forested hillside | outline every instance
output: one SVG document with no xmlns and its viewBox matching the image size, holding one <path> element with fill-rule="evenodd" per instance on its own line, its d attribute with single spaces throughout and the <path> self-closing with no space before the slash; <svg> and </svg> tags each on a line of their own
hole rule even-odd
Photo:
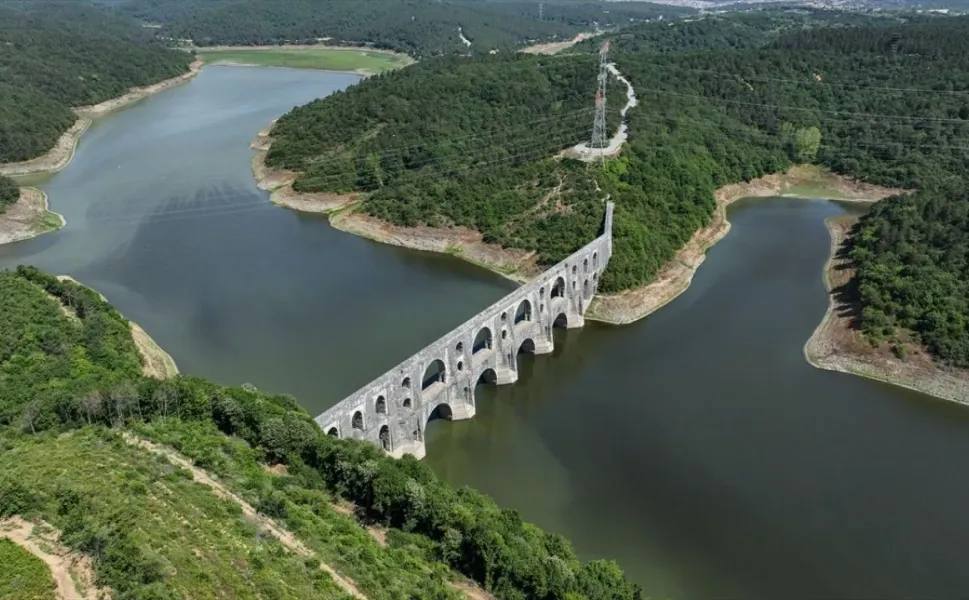
<svg viewBox="0 0 969 600">
<path fill-rule="evenodd" d="M 559 132 L 572 124 L 562 112 L 587 106 L 595 69 L 584 55 L 548 58 L 538 62 L 509 57 L 459 64 L 434 64 L 370 81 L 297 110 L 278 121 L 269 163 L 299 171 L 297 190 L 371 191 L 363 206 L 371 214 L 400 225 L 470 226 L 505 246 L 537 250 L 545 264 L 558 260 L 595 235 L 606 194 L 617 203 L 615 252 L 601 285 L 603 292 L 629 289 L 650 281 L 681 245 L 712 216 L 715 188 L 785 169 L 793 163 L 812 162 L 869 182 L 917 190 L 969 171 L 969 53 L 960 50 L 969 38 L 969 18 L 937 18 L 897 27 L 886 20 L 873 29 L 841 26 L 824 29 L 789 30 L 762 48 L 671 53 L 619 52 L 613 59 L 635 87 L 641 103 L 629 115 L 631 137 L 621 157 L 600 168 L 544 159 L 574 142 Z M 566 73 L 581 85 L 562 97 L 563 88 L 548 84 Z M 575 112 L 573 136 L 586 137 L 587 114 Z M 910 45 L 883 45 L 882 40 L 907 39 L 910 31 L 919 38 Z M 832 22 L 850 22 L 852 17 L 839 13 Z M 501 101 L 489 108 L 479 106 L 493 97 Z"/>
<path fill-rule="evenodd" d="M 271 0 L 134 0 L 129 4 L 122 5 L 121 10 L 143 20 L 163 25 L 163 34 L 179 39 L 190 39 L 197 45 L 250 45 L 288 43 L 316 43 L 324 39 L 331 44 L 371 44 L 377 47 L 404 52 L 418 58 L 434 55 L 509 50 L 530 40 L 566 39 L 581 30 L 575 25 L 559 21 L 544 21 L 488 10 L 487 2 L 455 3 L 429 0 L 288 0 L 284 3 Z M 459 27 L 471 42 L 470 49 L 460 38 Z"/>
<path fill-rule="evenodd" d="M 804 30 L 835 28 L 850 26 L 886 26 L 899 23 L 901 16 L 896 14 L 880 15 L 797 7 L 793 8 L 769 8 L 708 15 L 674 21 L 664 21 L 636 24 L 608 35 L 615 51 L 631 53 L 681 53 L 706 50 L 734 50 L 758 48 L 777 39 L 782 34 Z M 590 39 L 575 46 L 573 51 L 595 51 L 602 42 L 598 39 Z M 914 15 L 905 15 L 904 19 L 921 18 Z"/>
<path fill-rule="evenodd" d="M 452 583 L 461 573 L 503 599 L 639 600 L 640 592 L 611 561 L 580 562 L 565 539 L 522 522 L 515 511 L 499 509 L 491 499 L 466 487 L 456 491 L 436 478 L 429 467 L 411 458 L 392 460 L 373 444 L 327 437 L 292 398 L 223 386 L 188 376 L 162 381 L 141 376 L 140 360 L 125 320 L 93 291 L 25 267 L 0 274 L 0 459 L 0 519 L 14 514 L 46 520 L 65 533 L 60 541 L 92 558 L 98 585 L 112 588 L 114 598 L 346 598 L 319 566 L 321 560 L 352 581 L 369 600 L 465 598 Z M 307 552 L 291 553 L 233 503 L 216 497 L 189 472 L 126 443 L 118 433 L 134 434 L 174 447 L 276 523 L 294 533 Z M 348 502 L 380 530 L 381 544 L 345 509 Z M 65 468 L 77 476 L 63 478 Z"/>
<path fill-rule="evenodd" d="M 191 59 L 189 54 L 168 49 L 148 31 L 130 20 L 100 9 L 65 2 L 39 3 L 0 2 L 0 110 L 0 162 L 14 162 L 33 158 L 48 151 L 77 118 L 70 107 L 97 103 L 122 94 L 131 87 L 150 84 L 185 72 Z"/>
<path fill-rule="evenodd" d="M 877 204 L 862 220 L 850 254 L 858 270 L 858 290 L 863 309 L 861 320 L 864 331 L 875 341 L 893 338 L 900 327 L 914 332 L 933 354 L 949 364 L 969 368 L 969 192 L 964 179 L 947 184 L 933 185 L 914 195 L 896 198 Z"/>
</svg>

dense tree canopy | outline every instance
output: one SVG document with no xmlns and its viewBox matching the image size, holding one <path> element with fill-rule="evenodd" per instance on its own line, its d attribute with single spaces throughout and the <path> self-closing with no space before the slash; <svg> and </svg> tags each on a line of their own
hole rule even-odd
<svg viewBox="0 0 969 600">
<path fill-rule="evenodd" d="M 786 27 L 809 17 L 759 11 L 744 18 L 766 19 L 777 14 L 773 35 L 753 49 L 693 51 L 692 40 L 677 54 L 675 41 L 663 40 L 660 52 L 618 52 L 614 61 L 635 86 L 641 104 L 629 113 L 630 139 L 621 157 L 597 169 L 549 157 L 588 135 L 583 127 L 596 68 L 587 55 L 546 58 L 494 57 L 479 61 L 433 62 L 366 82 L 293 111 L 278 122 L 268 162 L 300 172 L 297 190 L 370 191 L 363 208 L 375 216 L 401 225 L 469 226 L 504 246 L 537 250 L 543 263 L 555 262 L 595 235 L 606 194 L 617 204 L 614 255 L 602 280 L 602 291 L 624 290 L 648 282 L 694 232 L 711 218 L 716 187 L 782 170 L 796 162 L 815 162 L 843 174 L 880 184 L 917 190 L 969 170 L 969 18 L 936 18 L 898 25 L 881 16 L 874 27 L 847 27 L 855 16 L 807 13 L 815 25 L 831 20 L 837 27 Z M 909 45 L 895 42 L 917 36 Z"/>
<path fill-rule="evenodd" d="M 289 43 L 371 44 L 377 47 L 404 52 L 419 58 L 436 55 L 511 49 L 529 40 L 571 37 L 580 30 L 579 26 L 560 21 L 542 20 L 488 10 L 487 2 L 439 2 L 432 0 L 289 0 L 282 2 L 271 0 L 135 0 L 121 9 L 141 19 L 162 24 L 164 34 L 180 39 L 188 39 L 201 46 L 225 44 L 246 45 Z M 471 42 L 470 48 L 460 39 L 459 27 Z"/>
<path fill-rule="evenodd" d="M 14 181 L 7 177 L 0 175 L 0 215 L 11 205 L 19 199 L 19 189 L 17 185 Z"/>
<path fill-rule="evenodd" d="M 280 519 L 299 511 L 319 511 L 318 502 L 328 502 L 319 492 L 336 493 L 368 513 L 369 517 L 394 529 L 389 535 L 413 535 L 409 551 L 424 553 L 473 579 L 498 597 L 519 600 L 565 598 L 576 600 L 639 600 L 641 593 L 613 562 L 601 561 L 582 564 L 566 540 L 522 521 L 516 511 L 501 509 L 489 498 L 469 488 L 455 490 L 437 478 L 428 466 L 411 458 L 392 460 L 373 444 L 327 437 L 291 397 L 263 394 L 252 389 L 230 388 L 188 376 L 162 381 L 140 376 L 140 360 L 125 320 L 94 292 L 31 268 L 0 273 L 0 401 L 0 430 L 13 428 L 31 435 L 97 424 L 121 429 L 157 420 L 169 431 L 184 431 L 186 427 L 208 437 L 203 445 L 194 447 L 198 463 L 214 469 L 231 459 L 225 450 L 232 442 L 215 431 L 248 443 L 265 463 L 287 463 L 290 474 L 258 489 L 260 511 Z M 126 598 L 141 598 L 142 586 L 153 585 L 154 597 L 179 597 L 176 590 L 166 587 L 165 571 L 150 557 L 133 552 L 129 539 L 115 531 L 117 522 L 99 529 L 83 518 L 68 538 L 80 542 L 84 551 L 94 551 L 99 574 Z M 23 481 L 4 479 L 0 471 L 0 517 L 42 509 L 44 501 L 62 505 L 62 497 L 26 488 Z M 430 585 L 427 591 L 409 597 L 430 600 L 444 597 Z"/>
<path fill-rule="evenodd" d="M 686 52 L 708 50 L 734 50 L 758 48 L 777 39 L 781 34 L 817 28 L 835 28 L 854 25 L 885 26 L 898 23 L 901 18 L 899 14 L 871 15 L 852 12 L 812 9 L 799 7 L 756 9 L 725 13 L 717 13 L 675 21 L 658 21 L 636 24 L 609 35 L 615 51 L 633 53 L 681 54 Z M 602 39 L 591 39 L 577 45 L 574 51 L 589 51 L 597 48 Z M 907 14 L 904 19 L 919 18 Z"/>
<path fill-rule="evenodd" d="M 186 53 L 168 49 L 154 38 L 150 31 L 127 19 L 101 9 L 61 2 L 42 3 L 32 2 L 24 4 L 3 1 L 0 5 L 0 105 L 0 162 L 13 162 L 33 158 L 49 150 L 76 119 L 70 107 L 94 104 L 120 95 L 131 87 L 150 84 L 185 72 L 192 57 Z"/>
</svg>

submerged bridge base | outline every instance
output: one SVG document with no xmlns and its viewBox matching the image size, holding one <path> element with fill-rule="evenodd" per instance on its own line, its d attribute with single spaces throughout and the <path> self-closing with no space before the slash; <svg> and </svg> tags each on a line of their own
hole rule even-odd
<svg viewBox="0 0 969 600">
<path fill-rule="evenodd" d="M 584 326 L 584 316 L 612 252 L 612 230 L 613 204 L 607 202 L 603 234 L 567 258 L 481 312 L 318 416 L 315 420 L 329 435 L 372 441 L 397 458 L 407 453 L 421 459 L 426 453 L 424 433 L 428 421 L 435 417 L 453 420 L 473 419 L 476 412 L 474 388 L 480 382 L 502 385 L 514 383 L 518 378 L 517 354 L 522 353 L 549 354 L 555 349 L 552 333 L 554 327 L 577 328 Z"/>
</svg>

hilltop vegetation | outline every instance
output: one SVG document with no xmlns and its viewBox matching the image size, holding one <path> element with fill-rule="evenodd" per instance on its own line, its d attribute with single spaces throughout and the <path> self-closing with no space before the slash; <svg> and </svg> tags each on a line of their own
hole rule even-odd
<svg viewBox="0 0 969 600">
<path fill-rule="evenodd" d="M 60 136 L 77 120 L 70 107 L 94 104 L 121 95 L 131 87 L 146 85 L 186 72 L 192 56 L 185 53 L 167 49 L 146 30 L 130 20 L 99 9 L 71 3 L 21 3 L 3 2 L 0 6 L 0 62 L 0 162 L 16 162 L 39 156 L 51 148 Z"/>
<path fill-rule="evenodd" d="M 708 50 L 742 50 L 762 47 L 784 34 L 812 29 L 829 30 L 833 28 L 853 26 L 886 26 L 900 22 L 898 15 L 884 16 L 798 7 L 757 9 L 721 14 L 712 14 L 683 20 L 640 23 L 608 35 L 614 51 L 624 53 L 678 54 Z M 575 45 L 573 52 L 596 51 L 602 39 L 590 39 Z M 910 19 L 915 15 L 906 15 Z"/>
<path fill-rule="evenodd" d="M 42 518 L 64 531 L 63 544 L 92 558 L 98 584 L 112 587 L 117 598 L 198 598 L 229 594 L 233 597 L 345 598 L 318 566 L 322 560 L 355 583 L 368 600 L 459 598 L 453 582 L 461 573 L 503 599 L 639 600 L 640 592 L 611 561 L 580 562 L 566 540 L 523 522 L 514 511 L 500 509 L 488 497 L 467 488 L 455 490 L 439 480 L 426 465 L 410 458 L 392 460 L 372 444 L 327 437 L 290 397 L 223 386 L 188 376 L 162 381 L 140 376 L 138 357 L 123 318 L 93 292 L 27 267 L 0 274 L 0 396 L 0 518 L 13 514 Z M 296 555 L 283 549 L 233 503 L 215 496 L 183 469 L 126 443 L 116 432 L 129 432 L 173 446 L 261 512 L 294 533 L 311 554 Z M 386 548 L 334 503 L 347 503 L 384 529 Z"/>
<path fill-rule="evenodd" d="M 874 19 L 843 14 L 763 12 L 742 17 L 773 37 L 761 37 L 758 49 L 693 51 L 693 40 L 638 40 L 632 47 L 659 47 L 658 52 L 618 52 L 613 59 L 636 88 L 641 104 L 629 113 L 630 139 L 621 156 L 598 169 L 548 157 L 588 135 L 580 125 L 588 117 L 576 112 L 574 138 L 559 134 L 569 123 L 567 110 L 588 106 L 595 68 L 585 54 L 533 61 L 516 56 L 457 63 L 432 63 L 373 80 L 293 111 L 278 122 L 269 156 L 269 164 L 299 171 L 296 190 L 369 192 L 362 210 L 397 225 L 468 226 L 483 232 L 486 240 L 538 252 L 542 263 L 553 263 L 595 235 L 606 194 L 617 203 L 614 254 L 599 290 L 618 291 L 644 285 L 713 214 L 715 189 L 808 162 L 872 183 L 917 190 L 969 172 L 969 18 L 935 18 L 902 25 L 878 16 L 874 27 L 851 27 L 847 24 Z M 949 321 L 965 314 L 958 302 L 950 306 Z M 940 335 L 949 340 L 961 329 L 951 327 Z"/>
<path fill-rule="evenodd" d="M 489 11 L 487 3 L 443 3 L 430 0 L 288 0 L 282 3 L 271 0 L 219 0 L 208 2 L 193 0 L 137 0 L 121 8 L 127 13 L 147 21 L 164 24 L 163 33 L 176 39 L 189 39 L 199 46 L 220 45 L 255 45 L 284 43 L 316 43 L 322 39 L 335 45 L 371 44 L 375 47 L 403 52 L 418 58 L 436 55 L 511 49 L 531 39 L 568 38 L 580 29 L 565 23 L 524 18 Z M 472 42 L 470 51 L 460 39 L 459 26 Z"/>
</svg>

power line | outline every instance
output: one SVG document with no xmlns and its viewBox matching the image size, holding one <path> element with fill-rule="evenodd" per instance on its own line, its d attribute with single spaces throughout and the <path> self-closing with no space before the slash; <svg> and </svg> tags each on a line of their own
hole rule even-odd
<svg viewBox="0 0 969 600">
<path fill-rule="evenodd" d="M 882 91 L 909 93 L 928 93 L 954 95 L 969 94 L 969 90 L 936 90 L 924 88 L 907 88 L 853 84 L 836 82 L 820 81 L 813 79 L 794 79 L 754 76 L 747 76 L 733 73 L 694 68 L 646 61 L 637 61 L 637 64 L 647 64 L 655 67 L 687 72 L 693 72 L 717 76 L 723 78 L 734 78 L 744 81 L 766 81 L 806 85 Z"/>
</svg>

